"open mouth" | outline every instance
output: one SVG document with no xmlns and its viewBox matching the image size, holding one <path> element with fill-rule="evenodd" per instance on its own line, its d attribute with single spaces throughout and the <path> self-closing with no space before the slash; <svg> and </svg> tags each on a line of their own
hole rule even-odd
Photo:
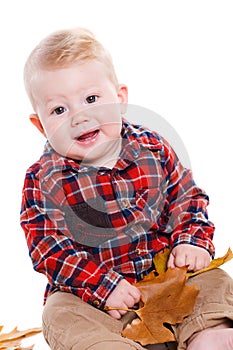
<svg viewBox="0 0 233 350">
<path fill-rule="evenodd" d="M 95 140 L 99 133 L 99 130 L 98 129 L 90 132 L 88 132 L 83 134 L 76 138 L 77 141 L 81 143 L 86 143 L 91 142 Z"/>
</svg>

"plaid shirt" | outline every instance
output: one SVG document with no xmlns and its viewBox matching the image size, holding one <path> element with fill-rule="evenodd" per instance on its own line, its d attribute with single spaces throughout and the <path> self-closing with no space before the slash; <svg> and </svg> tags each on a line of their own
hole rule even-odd
<svg viewBox="0 0 233 350">
<path fill-rule="evenodd" d="M 213 255 L 214 249 L 212 242 L 214 227 L 208 219 L 206 208 L 208 201 L 207 195 L 194 184 L 191 171 L 184 168 L 170 146 L 161 136 L 141 126 L 133 125 L 123 119 L 122 128 L 122 151 L 113 169 L 88 167 L 77 161 L 63 157 L 55 152 L 48 143 L 40 160 L 27 170 L 24 186 L 21 213 L 21 224 L 24 230 L 30 254 L 35 270 L 46 275 L 48 280 L 44 299 L 54 290 L 73 293 L 94 306 L 102 309 L 108 297 L 123 277 L 133 284 L 153 269 L 153 256 L 167 247 L 172 248 L 179 244 L 186 243 L 205 248 Z"/>
</svg>

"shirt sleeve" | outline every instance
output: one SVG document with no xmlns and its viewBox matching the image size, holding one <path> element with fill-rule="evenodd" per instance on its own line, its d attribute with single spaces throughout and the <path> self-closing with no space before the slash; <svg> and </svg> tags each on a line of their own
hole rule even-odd
<svg viewBox="0 0 233 350">
<path fill-rule="evenodd" d="M 207 207 L 209 203 L 209 199 L 206 193 L 195 184 L 191 170 L 184 167 L 183 166 L 172 148 L 164 139 L 163 157 L 163 166 L 165 185 L 164 205 L 159 222 L 160 229 L 163 234 L 170 237 L 170 247 L 173 248 L 178 245 L 185 243 L 204 248 L 209 252 L 211 256 L 214 256 L 214 246 L 212 241 L 214 232 L 214 227 L 213 223 L 209 221 L 208 216 Z"/>
<path fill-rule="evenodd" d="M 105 264 L 100 262 L 88 249 L 75 242 L 64 220 L 64 214 L 60 208 L 44 195 L 40 189 L 40 184 L 33 172 L 27 173 L 23 189 L 21 215 L 20 221 L 25 234 L 30 256 L 35 270 L 45 275 L 52 289 L 57 289 L 64 292 L 69 292 L 79 296 L 82 300 L 91 304 L 99 308 L 103 308 L 107 298 L 122 278 L 122 276 L 113 270 L 107 268 Z"/>
</svg>

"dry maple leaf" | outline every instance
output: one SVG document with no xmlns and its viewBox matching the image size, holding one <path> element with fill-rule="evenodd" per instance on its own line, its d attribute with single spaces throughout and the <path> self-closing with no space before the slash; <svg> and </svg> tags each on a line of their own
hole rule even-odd
<svg viewBox="0 0 233 350">
<path fill-rule="evenodd" d="M 157 254 L 153 260 L 155 268 L 155 271 L 152 272 L 141 281 L 136 284 L 141 293 L 141 299 L 140 308 L 136 310 L 125 309 L 128 311 L 135 311 L 138 317 L 122 331 L 122 335 L 126 337 L 139 342 L 144 345 L 175 341 L 174 334 L 169 330 L 169 325 L 173 325 L 177 323 L 181 323 L 184 317 L 190 315 L 195 304 L 196 298 L 199 292 L 195 286 L 187 286 L 186 281 L 188 278 L 208 270 L 218 267 L 233 258 L 233 253 L 229 247 L 228 251 L 222 258 L 214 259 L 208 268 L 198 271 L 194 273 L 188 272 L 186 267 L 173 269 L 167 269 L 167 263 L 171 249 L 166 249 L 161 253 Z M 111 310 L 115 308 L 106 307 L 105 310 Z"/>
<path fill-rule="evenodd" d="M 183 318 L 189 315 L 192 311 L 195 304 L 196 298 L 199 292 L 195 286 L 188 286 L 185 284 L 187 279 L 186 273 L 188 269 L 184 268 L 169 269 L 165 272 L 157 276 L 150 274 L 150 276 L 136 284 L 141 293 L 141 298 L 143 305 L 141 308 L 135 311 L 139 318 L 135 319 L 132 323 L 126 326 L 122 333 L 123 336 L 139 342 L 143 345 L 161 343 L 175 341 L 174 335 L 165 324 L 173 325 L 182 322 Z"/>
<path fill-rule="evenodd" d="M 28 329 L 23 331 L 19 331 L 16 326 L 11 332 L 7 333 L 0 333 L 0 344 L 0 349 L 9 349 L 22 350 L 32 350 L 34 346 L 32 346 L 25 348 L 21 347 L 21 340 L 27 337 L 29 337 L 41 332 L 43 330 L 40 328 L 36 328 Z M 1 332 L 3 326 L 0 326 L 0 332 Z"/>
<path fill-rule="evenodd" d="M 208 267 L 195 272 L 187 272 L 187 276 L 190 277 L 192 277 L 199 274 L 216 268 L 224 264 L 229 261 L 233 258 L 233 254 L 230 248 L 229 248 L 226 254 L 223 256 L 219 258 L 213 259 Z"/>
<path fill-rule="evenodd" d="M 223 256 L 222 257 L 213 259 L 208 267 L 194 272 L 191 271 L 186 273 L 188 277 L 192 277 L 194 276 L 202 273 L 219 267 L 232 259 L 233 259 L 233 253 L 230 247 L 228 249 L 227 253 Z M 169 257 L 170 251 L 170 249 L 166 248 L 162 253 L 158 253 L 154 258 L 153 260 L 156 272 L 159 274 L 166 271 L 167 269 L 167 262 Z"/>
</svg>

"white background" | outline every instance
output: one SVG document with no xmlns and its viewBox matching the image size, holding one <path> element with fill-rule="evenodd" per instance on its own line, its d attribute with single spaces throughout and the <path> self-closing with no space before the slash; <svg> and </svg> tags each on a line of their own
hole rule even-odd
<svg viewBox="0 0 233 350">
<path fill-rule="evenodd" d="M 38 41 L 54 30 L 82 25 L 92 30 L 112 55 L 120 82 L 128 84 L 129 90 L 129 102 L 153 110 L 170 123 L 183 140 L 190 158 L 195 179 L 199 186 L 205 189 L 210 197 L 209 215 L 216 226 L 215 242 L 217 258 L 225 253 L 230 245 L 233 249 L 232 208 L 233 191 L 232 186 L 232 127 L 233 105 L 232 101 L 233 91 L 233 4 L 231 0 L 160 1 L 152 0 L 139 1 L 135 0 L 81 0 L 45 0 L 35 1 L 29 0 L 13 1 L 1 2 L 0 8 L 1 22 L 0 84 L 1 108 L 1 224 L 0 269 L 1 284 L 0 291 L 0 324 L 4 324 L 7 328 L 17 325 L 21 328 L 35 327 L 40 326 L 43 296 L 46 280 L 32 269 L 23 232 L 19 225 L 19 216 L 22 184 L 27 167 L 37 160 L 43 150 L 44 140 L 28 121 L 28 116 L 32 110 L 24 90 L 22 74 L 25 60 Z M 233 276 L 233 263 L 229 262 L 223 268 Z M 39 336 L 35 350 L 47 348 Z"/>
</svg>

